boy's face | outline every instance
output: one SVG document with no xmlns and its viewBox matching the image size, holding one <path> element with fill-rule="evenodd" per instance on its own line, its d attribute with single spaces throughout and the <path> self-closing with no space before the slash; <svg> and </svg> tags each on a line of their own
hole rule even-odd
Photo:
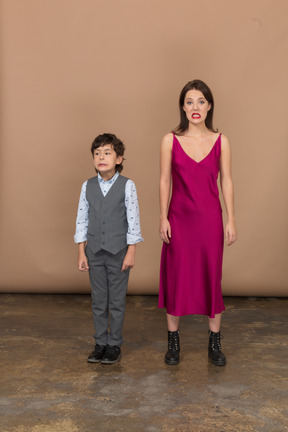
<svg viewBox="0 0 288 432">
<path fill-rule="evenodd" d="M 117 156 L 117 155 L 111 144 L 106 144 L 103 146 L 101 146 L 94 151 L 94 155 L 93 159 L 95 168 L 101 175 L 102 179 L 108 180 L 113 177 L 116 171 L 116 166 L 122 162 L 123 158 L 122 156 Z"/>
</svg>

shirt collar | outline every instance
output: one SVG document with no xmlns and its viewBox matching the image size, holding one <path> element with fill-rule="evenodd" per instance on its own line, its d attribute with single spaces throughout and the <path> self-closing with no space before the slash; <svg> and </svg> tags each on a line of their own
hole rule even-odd
<svg viewBox="0 0 288 432">
<path fill-rule="evenodd" d="M 116 172 L 114 176 L 110 179 L 107 181 L 103 180 L 99 172 L 98 173 L 98 179 L 99 183 L 113 184 L 117 179 L 119 176 L 119 172 Z"/>
</svg>

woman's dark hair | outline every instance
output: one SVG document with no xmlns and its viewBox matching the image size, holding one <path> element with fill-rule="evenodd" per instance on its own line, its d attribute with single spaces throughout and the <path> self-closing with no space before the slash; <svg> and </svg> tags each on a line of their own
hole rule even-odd
<svg viewBox="0 0 288 432">
<path fill-rule="evenodd" d="M 182 90 L 179 97 L 180 122 L 179 125 L 172 131 L 176 134 L 181 135 L 188 129 L 189 122 L 183 109 L 185 98 L 188 91 L 193 90 L 198 90 L 202 92 L 205 98 L 211 106 L 209 112 L 208 110 L 207 116 L 205 120 L 205 124 L 208 129 L 214 132 L 218 132 L 217 128 L 216 131 L 213 126 L 214 99 L 211 91 L 207 84 L 200 80 L 196 79 L 187 83 Z"/>
<path fill-rule="evenodd" d="M 125 151 L 125 148 L 124 143 L 113 134 L 107 133 L 103 133 L 105 134 L 98 135 L 94 140 L 92 143 L 91 147 L 91 151 L 93 158 L 94 156 L 94 151 L 98 148 L 108 144 L 110 144 L 115 152 L 116 152 L 117 156 L 123 156 Z M 115 170 L 119 172 L 120 173 L 123 169 L 123 162 L 122 160 L 121 164 L 117 164 L 115 168 Z"/>
</svg>

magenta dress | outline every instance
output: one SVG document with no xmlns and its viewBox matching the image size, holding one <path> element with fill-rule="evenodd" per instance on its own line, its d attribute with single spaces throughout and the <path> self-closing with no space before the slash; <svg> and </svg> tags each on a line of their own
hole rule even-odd
<svg viewBox="0 0 288 432">
<path fill-rule="evenodd" d="M 221 287 L 223 251 L 223 228 L 222 213 L 217 182 L 220 166 L 221 144 L 221 134 L 220 134 L 210 152 L 205 158 L 197 162 L 187 155 L 174 134 L 173 142 L 171 168 L 172 172 L 172 195 L 169 207 L 168 218 L 171 225 L 171 235 L 170 244 L 163 243 L 161 258 L 160 276 L 159 307 L 165 307 L 169 315 L 180 316 L 194 314 L 206 315 L 213 318 L 218 314 L 225 310 Z"/>
</svg>

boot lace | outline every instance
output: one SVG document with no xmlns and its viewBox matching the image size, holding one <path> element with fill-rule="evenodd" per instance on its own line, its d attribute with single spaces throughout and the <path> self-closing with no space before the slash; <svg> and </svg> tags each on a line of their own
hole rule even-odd
<svg viewBox="0 0 288 432">
<path fill-rule="evenodd" d="M 173 332 L 171 333 L 173 334 L 169 335 L 168 344 L 168 349 L 170 350 L 174 350 L 178 351 L 179 349 L 179 336 L 178 332 Z"/>
<path fill-rule="evenodd" d="M 213 350 L 217 350 L 221 352 L 221 339 L 223 339 L 224 338 L 222 334 L 219 332 L 214 334 L 211 332 L 210 334 L 212 335 L 211 342 L 211 349 Z"/>
</svg>

